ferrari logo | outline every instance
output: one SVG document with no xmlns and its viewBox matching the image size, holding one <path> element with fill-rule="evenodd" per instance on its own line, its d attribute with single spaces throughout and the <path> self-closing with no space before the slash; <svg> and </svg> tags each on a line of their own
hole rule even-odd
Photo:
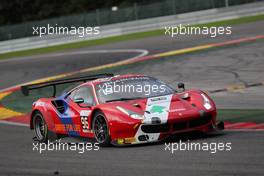
<svg viewBox="0 0 264 176">
<path fill-rule="evenodd" d="M 153 107 L 152 105 L 150 112 L 153 113 L 163 113 L 164 112 L 164 108 L 166 107 L 155 105 Z"/>
</svg>

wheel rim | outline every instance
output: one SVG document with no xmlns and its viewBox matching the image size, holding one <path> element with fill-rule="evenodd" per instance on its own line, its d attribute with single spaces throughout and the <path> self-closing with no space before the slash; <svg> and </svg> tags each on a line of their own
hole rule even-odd
<svg viewBox="0 0 264 176">
<path fill-rule="evenodd" d="M 99 143 L 102 143 L 106 141 L 108 133 L 108 130 L 106 122 L 103 116 L 100 115 L 95 117 L 94 126 L 94 131 L 95 137 Z"/>
<path fill-rule="evenodd" d="M 46 129 L 46 125 L 43 119 L 40 115 L 37 115 L 35 118 L 35 131 L 36 135 L 39 140 L 43 140 L 43 139 L 45 135 Z"/>
</svg>

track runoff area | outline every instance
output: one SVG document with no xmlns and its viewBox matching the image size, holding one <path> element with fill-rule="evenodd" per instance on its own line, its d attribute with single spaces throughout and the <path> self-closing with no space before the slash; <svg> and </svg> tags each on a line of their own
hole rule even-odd
<svg viewBox="0 0 264 176">
<path fill-rule="evenodd" d="M 71 76 L 78 74 L 93 72 L 115 67 L 128 65 L 143 62 L 149 60 L 161 59 L 165 57 L 184 54 L 191 53 L 197 51 L 201 51 L 214 48 L 232 45 L 249 42 L 253 42 L 257 40 L 264 39 L 263 35 L 253 37 L 245 38 L 223 42 L 213 43 L 182 49 L 165 52 L 152 55 L 148 55 L 147 56 L 148 52 L 144 50 L 130 51 L 131 50 L 122 51 L 124 50 L 102 51 L 88 51 L 91 52 L 105 52 L 103 53 L 112 52 L 137 52 L 139 53 L 136 57 L 130 58 L 126 60 L 94 67 L 87 68 L 77 71 L 67 73 L 53 76 L 41 79 L 26 83 L 25 84 L 39 83 L 42 82 L 54 80 Z M 10 109 L 6 107 L 2 104 L 0 104 L 0 123 L 21 126 L 28 126 L 29 122 L 29 113 L 24 113 L 16 111 L 16 109 Z M 248 131 L 246 130 L 260 131 L 264 130 L 264 123 L 246 122 L 239 122 L 233 123 L 226 121 L 225 124 L 226 130 L 241 130 Z M 239 90 L 257 86 L 263 86 L 264 82 L 257 82 L 259 83 L 249 84 L 245 86 L 237 85 L 233 85 L 218 89 L 213 90 L 209 90 L 208 93 L 214 94 L 215 93 L 229 91 Z M 12 94 L 17 91 L 20 91 L 20 85 L 17 85 L 0 91 L 0 102 L 8 96 Z M 70 53 L 73 55 L 75 53 Z"/>
</svg>

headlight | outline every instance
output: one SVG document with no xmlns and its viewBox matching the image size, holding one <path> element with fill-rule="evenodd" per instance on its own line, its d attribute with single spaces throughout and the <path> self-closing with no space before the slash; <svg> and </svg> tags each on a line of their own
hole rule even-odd
<svg viewBox="0 0 264 176">
<path fill-rule="evenodd" d="M 129 116 L 134 119 L 139 119 L 140 120 L 144 119 L 144 115 L 141 115 L 129 110 L 123 108 L 119 106 L 116 107 L 116 108 L 125 114 Z"/>
<path fill-rule="evenodd" d="M 206 95 L 202 93 L 201 95 L 202 95 L 204 102 L 203 106 L 208 110 L 210 110 L 212 107 L 210 100 L 208 99 Z"/>
<path fill-rule="evenodd" d="M 144 115 L 140 115 L 135 113 L 133 114 L 130 115 L 130 116 L 135 119 L 140 119 L 140 120 L 144 119 Z"/>
</svg>

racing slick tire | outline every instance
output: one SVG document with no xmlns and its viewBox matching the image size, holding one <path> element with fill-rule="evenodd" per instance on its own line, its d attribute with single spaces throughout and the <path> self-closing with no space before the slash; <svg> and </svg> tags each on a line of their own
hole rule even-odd
<svg viewBox="0 0 264 176">
<path fill-rule="evenodd" d="M 44 119 L 42 114 L 40 113 L 42 112 L 36 112 L 33 116 L 33 125 L 35 133 L 35 140 L 40 142 L 47 143 L 49 141 L 53 141 L 57 139 L 58 139 L 56 133 L 49 131 L 48 128 L 47 124 Z"/>
<path fill-rule="evenodd" d="M 99 144 L 99 145 L 103 147 L 110 146 L 111 142 L 111 138 L 109 134 L 109 130 L 106 119 L 105 115 L 101 112 L 99 111 L 95 113 L 94 116 L 92 123 L 92 127 L 94 132 L 94 135 L 96 140 Z"/>
</svg>

